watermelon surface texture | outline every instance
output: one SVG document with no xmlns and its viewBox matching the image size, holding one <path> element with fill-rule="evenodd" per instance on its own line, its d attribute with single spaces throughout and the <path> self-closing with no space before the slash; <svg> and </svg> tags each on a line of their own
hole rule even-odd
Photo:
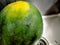
<svg viewBox="0 0 60 45">
<path fill-rule="evenodd" d="M 36 7 L 32 4 L 28 2 L 22 1 L 19 1 L 12 3 L 6 6 L 0 13 L 0 33 L 1 31 L 0 36 L 0 45 L 34 45 L 34 42 L 40 38 L 42 34 L 43 30 L 43 24 L 42 17 L 40 13 Z"/>
</svg>

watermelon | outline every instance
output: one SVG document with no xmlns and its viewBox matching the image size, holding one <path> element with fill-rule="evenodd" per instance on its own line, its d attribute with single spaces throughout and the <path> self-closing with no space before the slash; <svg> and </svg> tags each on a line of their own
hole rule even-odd
<svg viewBox="0 0 60 45">
<path fill-rule="evenodd" d="M 43 30 L 43 23 L 41 14 L 36 7 L 32 4 L 28 2 L 24 1 L 18 1 L 13 3 L 12 3 L 6 6 L 0 13 L 0 32 L 1 30 L 0 37 L 0 44 L 3 45 L 34 45 L 35 42 L 41 37 Z"/>
</svg>

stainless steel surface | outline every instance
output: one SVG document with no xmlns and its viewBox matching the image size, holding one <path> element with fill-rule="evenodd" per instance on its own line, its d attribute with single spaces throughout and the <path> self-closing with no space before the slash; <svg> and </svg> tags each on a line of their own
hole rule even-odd
<svg viewBox="0 0 60 45">
<path fill-rule="evenodd" d="M 44 24 L 43 29 L 44 30 L 42 36 L 42 37 L 46 38 L 49 43 L 49 45 L 60 45 L 60 12 L 59 14 L 55 14 L 47 16 L 48 15 L 44 16 L 43 17 L 43 26 Z"/>
<path fill-rule="evenodd" d="M 42 14 L 45 14 L 46 12 L 57 0 L 26 0 L 31 2 L 35 5 L 37 6 L 35 7 L 39 7 L 38 8 Z"/>
</svg>

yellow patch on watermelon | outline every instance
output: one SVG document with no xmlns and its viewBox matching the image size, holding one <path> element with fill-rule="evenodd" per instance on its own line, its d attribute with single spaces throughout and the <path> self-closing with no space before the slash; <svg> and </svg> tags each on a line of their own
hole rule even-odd
<svg viewBox="0 0 60 45">
<path fill-rule="evenodd" d="M 9 15 L 7 15 L 9 19 L 10 16 L 10 18 L 14 18 L 18 16 L 20 17 L 18 18 L 20 18 L 28 16 L 28 15 L 30 12 L 29 13 L 30 8 L 29 3 L 24 1 L 19 1 L 12 3 L 6 7 L 9 9 L 9 10 L 7 14 Z M 14 13 L 14 11 L 20 13 L 20 15 L 19 15 L 16 13 Z M 8 13 L 12 12 L 11 13 L 11 14 Z"/>
</svg>

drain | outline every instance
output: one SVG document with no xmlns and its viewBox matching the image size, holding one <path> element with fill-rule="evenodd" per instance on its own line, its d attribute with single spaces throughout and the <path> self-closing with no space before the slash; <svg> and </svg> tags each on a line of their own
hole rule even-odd
<svg viewBox="0 0 60 45">
<path fill-rule="evenodd" d="M 40 39 L 40 45 L 47 45 L 46 42 L 42 39 Z"/>
<path fill-rule="evenodd" d="M 43 37 L 42 37 L 37 45 L 49 45 L 48 41 Z"/>
</svg>

